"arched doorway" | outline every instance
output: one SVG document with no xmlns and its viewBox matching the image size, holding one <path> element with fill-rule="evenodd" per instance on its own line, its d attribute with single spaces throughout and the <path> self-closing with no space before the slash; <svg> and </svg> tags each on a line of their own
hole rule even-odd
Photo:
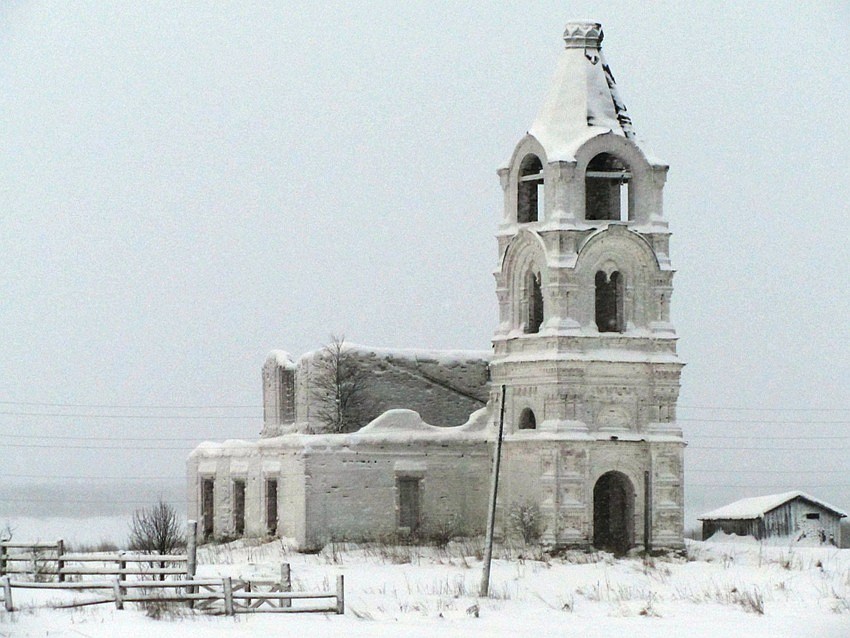
<svg viewBox="0 0 850 638">
<path fill-rule="evenodd" d="M 634 489 L 630 480 L 621 472 L 611 471 L 602 475 L 595 484 L 593 492 L 593 545 L 598 549 L 609 551 L 622 555 L 632 547 L 634 535 Z"/>
</svg>

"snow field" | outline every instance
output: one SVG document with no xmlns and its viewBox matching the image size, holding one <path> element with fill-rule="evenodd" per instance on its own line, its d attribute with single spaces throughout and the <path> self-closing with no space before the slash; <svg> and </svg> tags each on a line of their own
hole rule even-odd
<svg viewBox="0 0 850 638">
<path fill-rule="evenodd" d="M 491 636 L 512 635 L 604 637 L 627 632 L 630 638 L 686 635 L 691 638 L 715 635 L 845 637 L 850 635 L 850 551 L 823 547 L 769 546 L 752 542 L 720 542 L 688 542 L 687 557 L 616 558 L 604 553 L 568 552 L 553 559 L 533 548 L 500 548 L 495 554 L 489 598 L 479 598 L 481 541 L 452 542 L 445 548 L 392 545 L 330 545 L 316 555 L 292 553 L 283 541 L 258 544 L 243 541 L 199 549 L 199 576 L 276 579 L 283 561 L 291 564 L 293 590 L 331 590 L 337 573 L 346 575 L 346 615 L 254 615 L 231 618 L 203 616 L 178 607 L 166 609 L 157 621 L 130 604 L 124 612 L 107 605 L 70 610 L 42 609 L 43 604 L 84 594 L 15 590 L 15 603 L 24 610 L 0 615 L 0 636 L 179 636 L 265 635 L 293 630 L 312 636 Z"/>
</svg>

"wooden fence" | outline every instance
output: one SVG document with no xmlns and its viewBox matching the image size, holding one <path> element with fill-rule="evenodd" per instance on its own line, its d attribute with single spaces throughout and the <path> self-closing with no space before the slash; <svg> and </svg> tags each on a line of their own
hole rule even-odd
<svg viewBox="0 0 850 638">
<path fill-rule="evenodd" d="M 2 577 L 3 603 L 7 611 L 14 611 L 12 592 L 13 588 L 36 589 L 106 591 L 107 595 L 98 598 L 51 605 L 55 608 L 67 608 L 110 603 L 114 603 L 117 609 L 123 609 L 125 603 L 150 604 L 172 602 L 185 603 L 189 606 L 210 613 L 222 613 L 226 615 L 241 613 L 275 612 L 304 613 L 310 612 L 344 614 L 344 577 L 338 574 L 335 592 L 298 592 L 284 591 L 288 586 L 288 582 L 282 582 L 232 579 L 228 577 L 222 579 L 147 581 L 123 581 L 116 577 L 108 582 L 44 583 L 25 581 L 13 581 L 9 575 Z M 312 601 L 329 599 L 329 604 L 293 605 L 293 601 Z M 288 564 L 283 572 L 288 575 Z"/>
<path fill-rule="evenodd" d="M 133 577 L 155 577 L 162 580 L 166 577 L 184 576 L 190 579 L 194 576 L 195 552 L 194 544 L 190 542 L 189 555 L 166 555 L 123 552 L 81 554 L 64 552 L 64 542 L 59 540 L 54 544 L 0 542 L 0 577 L 12 574 L 29 574 L 39 580 L 56 578 L 59 583 L 66 582 L 69 577 L 98 576 L 116 576 L 123 580 Z"/>
</svg>

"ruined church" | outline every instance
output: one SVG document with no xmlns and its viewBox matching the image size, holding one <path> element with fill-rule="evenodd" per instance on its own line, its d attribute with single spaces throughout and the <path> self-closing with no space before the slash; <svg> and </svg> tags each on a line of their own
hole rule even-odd
<svg viewBox="0 0 850 638">
<path fill-rule="evenodd" d="M 675 418 L 681 370 L 670 313 L 673 273 L 662 195 L 668 168 L 639 145 L 613 75 L 601 52 L 603 33 L 598 22 L 570 22 L 564 33 L 564 47 L 548 94 L 535 120 L 498 173 L 505 207 L 498 217 L 495 280 L 499 316 L 490 351 L 389 350 L 349 345 L 342 349 L 372 412 L 354 431 L 328 431 L 321 416 L 320 388 L 325 351 L 294 357 L 274 350 L 262 368 L 264 424 L 259 440 L 200 444 L 188 459 L 189 517 L 198 519 L 202 538 L 287 537 L 299 550 L 314 550 L 333 540 L 372 540 L 402 536 L 473 535 L 484 532 L 499 424 L 504 426 L 496 534 L 505 539 L 517 533 L 510 523 L 514 508 L 538 511 L 540 542 L 552 547 L 594 547 L 612 551 L 677 549 L 683 546 L 683 437 Z"/>
</svg>

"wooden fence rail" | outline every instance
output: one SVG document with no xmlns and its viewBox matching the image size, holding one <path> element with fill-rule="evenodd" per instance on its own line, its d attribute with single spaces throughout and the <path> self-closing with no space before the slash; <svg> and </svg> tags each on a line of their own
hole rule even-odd
<svg viewBox="0 0 850 638">
<path fill-rule="evenodd" d="M 53 605 L 54 608 L 67 608 L 110 603 L 114 603 L 117 609 L 122 609 L 125 603 L 149 603 L 172 602 L 185 603 L 200 610 L 228 615 L 243 613 L 274 612 L 305 613 L 311 612 L 344 614 L 344 579 L 342 575 L 337 576 L 335 592 L 294 592 L 282 590 L 289 585 L 283 582 L 231 579 L 233 578 L 160 581 L 122 581 L 117 577 L 110 581 L 67 583 L 14 581 L 7 575 L 2 577 L 3 602 L 6 611 L 14 611 L 12 592 L 14 588 L 29 589 L 104 590 L 112 594 L 98 598 Z M 291 605 L 294 600 L 321 600 L 330 599 L 330 605 Z M 138 594 L 130 591 L 139 589 L 144 591 Z M 284 573 L 289 574 L 288 564 Z"/>
<path fill-rule="evenodd" d="M 167 576 L 184 576 L 190 579 L 194 576 L 195 557 L 190 554 L 182 555 L 168 555 L 121 552 L 82 554 L 64 552 L 64 541 L 60 540 L 53 544 L 0 542 L 0 577 L 11 574 L 30 574 L 43 578 L 55 576 L 59 582 L 65 582 L 68 576 L 118 576 L 125 580 L 130 576 L 153 576 L 163 579 Z M 190 552 L 196 551 L 195 545 L 191 543 L 189 547 Z"/>
</svg>

